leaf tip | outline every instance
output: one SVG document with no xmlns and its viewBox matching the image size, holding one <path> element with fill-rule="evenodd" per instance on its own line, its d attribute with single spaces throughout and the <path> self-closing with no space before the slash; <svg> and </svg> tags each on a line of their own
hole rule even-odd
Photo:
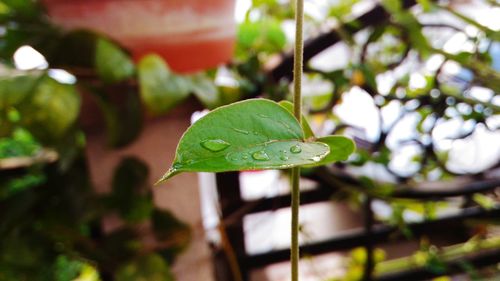
<svg viewBox="0 0 500 281">
<path fill-rule="evenodd" d="M 154 186 L 157 186 L 165 182 L 169 179 L 171 178 L 179 173 L 180 173 L 177 169 L 171 168 L 155 183 L 154 182 Z"/>
</svg>

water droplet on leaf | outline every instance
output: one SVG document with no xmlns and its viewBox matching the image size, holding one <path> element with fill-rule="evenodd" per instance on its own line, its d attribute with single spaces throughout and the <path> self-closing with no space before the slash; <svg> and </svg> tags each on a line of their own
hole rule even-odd
<svg viewBox="0 0 500 281">
<path fill-rule="evenodd" d="M 235 162 L 239 160 L 239 158 L 237 154 L 238 153 L 228 153 L 230 154 L 226 155 L 226 159 L 231 162 Z"/>
<path fill-rule="evenodd" d="M 321 159 L 321 157 L 319 156 L 315 156 L 310 159 L 315 162 L 319 162 Z"/>
<path fill-rule="evenodd" d="M 292 146 L 290 149 L 291 152 L 295 154 L 297 154 L 301 152 L 302 152 L 302 150 L 301 146 L 297 144 L 297 145 Z"/>
<path fill-rule="evenodd" d="M 237 164 L 241 164 L 246 163 L 248 162 L 249 154 L 247 153 L 237 152 L 233 152 L 228 154 L 227 154 L 225 158 L 230 162 Z"/>
<path fill-rule="evenodd" d="M 221 151 L 225 149 L 230 146 L 230 143 L 220 139 L 215 139 L 211 140 L 206 140 L 202 142 L 201 141 L 201 146 L 210 151 L 215 152 Z"/>
<path fill-rule="evenodd" d="M 280 160 L 285 161 L 289 160 L 289 157 L 285 155 L 281 155 L 283 156 L 280 156 Z"/>
<path fill-rule="evenodd" d="M 257 151 L 252 154 L 252 158 L 256 160 L 262 161 L 266 161 L 270 159 L 268 155 L 265 151 Z"/>
</svg>

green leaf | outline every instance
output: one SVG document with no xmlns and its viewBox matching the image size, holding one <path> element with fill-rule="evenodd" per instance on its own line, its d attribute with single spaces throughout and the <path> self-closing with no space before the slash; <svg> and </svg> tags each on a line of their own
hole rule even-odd
<svg viewBox="0 0 500 281">
<path fill-rule="evenodd" d="M 83 260 L 72 258 L 63 255 L 59 255 L 56 259 L 53 266 L 53 281 L 81 280 L 92 281 L 100 281 L 99 275 L 95 268 L 89 263 Z"/>
<path fill-rule="evenodd" d="M 4 138 L 0 138 L 0 159 L 12 157 L 33 156 L 41 149 L 40 144 L 36 142 L 32 135 L 27 131 L 18 127 L 16 130 L 14 130 L 11 137 Z"/>
<path fill-rule="evenodd" d="M 306 139 L 308 139 L 315 136 L 305 116 L 303 114 L 302 119 L 302 128 Z M 294 105 L 291 102 L 283 100 L 285 101 L 279 101 L 279 105 L 283 107 L 292 114 L 293 114 L 294 109 Z"/>
<path fill-rule="evenodd" d="M 45 141 L 54 141 L 61 138 L 77 120 L 80 108 L 80 97 L 73 85 L 60 83 L 48 76 L 43 76 L 31 96 L 18 106 L 18 110 L 21 116 L 21 124 L 27 127 L 30 132 L 38 139 Z"/>
<path fill-rule="evenodd" d="M 20 103 L 25 99 L 26 99 L 36 86 L 42 76 L 42 73 L 37 71 L 29 72 L 23 72 L 12 70 L 2 70 L 0 73 L 0 110 L 7 110 L 9 107 L 14 106 Z"/>
<path fill-rule="evenodd" d="M 113 83 L 125 80 L 133 75 L 135 70 L 133 62 L 123 50 L 108 40 L 99 37 L 96 44 L 95 65 L 97 74 L 101 77 L 102 80 L 108 83 Z"/>
<path fill-rule="evenodd" d="M 405 28 L 409 37 L 409 40 L 414 49 L 418 51 L 421 56 L 426 57 L 429 53 L 430 44 L 425 36 L 422 31 L 422 27 L 414 15 L 409 12 L 405 11 L 404 12 L 398 13 L 394 15 L 395 20 Z"/>
<path fill-rule="evenodd" d="M 136 223 L 143 221 L 150 217 L 154 207 L 152 200 L 146 185 L 149 171 L 147 165 L 138 159 L 129 157 L 122 160 L 122 161 L 116 169 L 113 179 L 113 191 L 110 198 L 113 207 L 116 208 L 122 217 L 129 222 Z"/>
<path fill-rule="evenodd" d="M 328 13 L 330 17 L 334 17 L 341 20 L 342 19 L 346 16 L 350 15 L 352 10 L 352 7 L 360 1 L 358 0 L 345 0 L 343 1 L 337 1 L 335 5 L 331 6 Z"/>
<path fill-rule="evenodd" d="M 131 258 L 136 257 L 143 250 L 143 246 L 140 241 L 140 235 L 130 224 L 125 226 L 117 229 L 109 233 L 104 236 L 99 244 L 101 252 L 106 253 L 106 260 L 111 261 L 115 264 L 119 265 L 129 263 Z M 118 280 L 116 277 L 114 280 Z"/>
<path fill-rule="evenodd" d="M 171 264 L 174 262 L 175 257 L 179 255 L 183 250 L 187 248 L 191 240 L 191 230 L 188 225 L 184 223 L 177 218 L 169 211 L 157 209 L 153 213 L 151 217 L 151 221 L 155 236 L 158 241 L 164 242 L 158 252 L 163 257 Z"/>
<path fill-rule="evenodd" d="M 108 143 L 110 146 L 115 148 L 122 147 L 131 143 L 141 133 L 143 122 L 143 114 L 140 99 L 136 92 L 128 90 L 119 94 L 120 98 L 119 103 L 112 99 L 112 96 L 107 93 L 102 93 L 95 90 L 94 92 L 97 103 L 102 111 L 106 123 Z"/>
<path fill-rule="evenodd" d="M 148 55 L 141 60 L 138 67 L 141 97 L 148 109 L 154 114 L 158 114 L 165 113 L 187 97 L 191 90 L 189 81 L 185 77 L 173 74 L 162 58 L 156 55 Z"/>
<path fill-rule="evenodd" d="M 14 14 L 19 18 L 29 19 L 38 16 L 40 13 L 40 8 L 39 3 L 35 1 L 21 0 L 2 0 L 1 2 L 3 6 L 7 8 L 10 12 Z"/>
<path fill-rule="evenodd" d="M 225 105 L 236 102 L 243 99 L 243 92 L 241 88 L 240 87 L 232 86 L 219 86 L 220 100 L 221 105 Z"/>
<path fill-rule="evenodd" d="M 365 82 L 369 87 L 373 89 L 377 89 L 377 85 L 375 75 L 373 71 L 368 64 L 362 64 L 358 66 L 358 68 L 361 72 L 365 81 Z"/>
<path fill-rule="evenodd" d="M 422 8 L 424 12 L 429 12 L 431 11 L 433 7 L 432 8 L 433 4 L 430 0 L 417 0 L 417 1 Z"/>
<path fill-rule="evenodd" d="M 495 208 L 496 204 L 495 200 L 485 195 L 479 193 L 475 193 L 473 196 L 473 200 L 483 208 L 487 210 L 491 210 L 491 209 Z"/>
<path fill-rule="evenodd" d="M 330 152 L 326 144 L 315 142 L 305 142 L 302 128 L 296 119 L 284 108 L 273 101 L 262 99 L 251 99 L 218 108 L 205 116 L 192 125 L 185 133 L 179 143 L 172 168 L 165 175 L 160 181 L 163 181 L 181 172 L 218 172 L 244 170 L 269 169 L 283 169 L 318 162 Z"/>
<path fill-rule="evenodd" d="M 259 53 L 274 53 L 281 52 L 286 44 L 286 35 L 282 29 L 279 21 L 273 20 L 260 20 L 256 22 L 250 22 L 248 21 L 241 24 L 238 29 L 237 36 L 238 43 L 236 53 L 239 58 L 247 58 L 249 53 L 252 52 L 259 51 Z"/>
<path fill-rule="evenodd" d="M 126 265 L 119 269 L 116 275 L 115 280 L 120 281 L 137 281 L 141 280 L 160 281 L 173 281 L 174 278 L 167 263 L 159 255 L 153 254 L 141 257 L 134 261 Z"/>
<path fill-rule="evenodd" d="M 317 141 L 328 145 L 330 149 L 330 153 L 324 158 L 318 162 L 308 165 L 304 165 L 307 167 L 313 167 L 320 166 L 333 163 L 334 162 L 343 161 L 347 160 L 350 155 L 354 152 L 356 147 L 354 142 L 349 138 L 342 136 L 328 136 L 317 139 Z"/>
<path fill-rule="evenodd" d="M 156 236 L 158 240 L 167 240 L 173 237 L 178 236 L 182 236 L 186 238 L 175 242 L 180 242 L 181 243 L 172 246 L 184 248 L 188 245 L 190 235 L 190 230 L 189 226 L 182 222 L 169 211 L 160 209 L 157 209 L 152 212 L 151 220 L 155 236 Z"/>
<path fill-rule="evenodd" d="M 383 0 L 382 3 L 383 7 L 389 12 L 394 14 L 399 13 L 402 11 L 402 5 L 400 1 L 398 0 Z"/>
<path fill-rule="evenodd" d="M 211 109 L 215 108 L 220 105 L 221 101 L 220 95 L 218 90 L 214 83 L 207 75 L 203 73 L 199 73 L 189 77 L 191 84 L 191 91 L 205 107 Z"/>
</svg>

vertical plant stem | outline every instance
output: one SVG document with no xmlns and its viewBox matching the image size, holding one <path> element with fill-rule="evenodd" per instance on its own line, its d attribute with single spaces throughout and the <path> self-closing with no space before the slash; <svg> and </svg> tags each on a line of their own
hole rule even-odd
<svg viewBox="0 0 500 281">
<path fill-rule="evenodd" d="M 302 89 L 303 58 L 303 50 L 304 46 L 303 39 L 303 18 L 304 20 L 303 12 L 304 0 L 296 0 L 296 11 L 295 15 L 296 25 L 295 44 L 294 61 L 293 77 L 294 89 L 294 114 L 300 124 L 302 115 L 301 111 L 302 103 L 301 95 Z"/>
<path fill-rule="evenodd" d="M 291 271 L 292 281 L 298 281 L 299 269 L 299 220 L 300 193 L 299 187 L 300 171 L 300 167 L 295 167 L 297 168 L 292 168 L 292 188 L 291 217 L 292 215 L 291 224 Z"/>
<path fill-rule="evenodd" d="M 304 0 L 296 0 L 295 18 L 296 22 L 295 47 L 294 60 L 294 101 L 294 114 L 297 120 L 301 123 L 302 113 L 301 114 L 302 103 L 301 94 L 302 86 L 303 60 L 303 14 Z M 291 228 L 291 281 L 299 281 L 299 217 L 300 195 L 299 183 L 300 177 L 300 167 L 296 167 L 292 169 L 292 192 L 291 213 L 292 211 Z"/>
</svg>

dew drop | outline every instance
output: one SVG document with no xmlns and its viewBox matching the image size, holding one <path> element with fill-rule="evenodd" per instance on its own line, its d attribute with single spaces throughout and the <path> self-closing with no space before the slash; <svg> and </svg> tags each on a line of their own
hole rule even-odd
<svg viewBox="0 0 500 281">
<path fill-rule="evenodd" d="M 257 151 L 252 154 L 252 158 L 259 161 L 266 161 L 270 159 L 268 155 L 265 151 Z"/>
<path fill-rule="evenodd" d="M 310 159 L 311 160 L 315 162 L 319 162 L 321 159 L 321 157 L 319 156 L 315 156 Z"/>
<path fill-rule="evenodd" d="M 289 157 L 285 155 L 281 155 L 283 156 L 280 156 L 280 160 L 285 161 L 289 160 Z"/>
<path fill-rule="evenodd" d="M 249 135 L 249 132 L 248 131 L 236 128 L 233 128 L 233 130 L 237 132 L 245 135 Z"/>
<path fill-rule="evenodd" d="M 290 149 L 291 152 L 295 154 L 297 154 L 301 152 L 302 152 L 302 150 L 301 146 L 297 144 L 297 145 L 292 146 Z"/>
<path fill-rule="evenodd" d="M 176 173 L 177 171 L 183 167 L 183 165 L 179 163 L 174 163 L 169 169 L 167 173 L 168 174 Z"/>
<path fill-rule="evenodd" d="M 228 153 L 230 154 L 226 155 L 226 159 L 231 162 L 238 162 L 239 158 L 237 154 L 238 153 Z"/>
<path fill-rule="evenodd" d="M 236 152 L 231 152 L 233 153 L 228 153 L 225 158 L 230 162 L 232 163 L 239 164 L 243 164 L 248 162 L 249 155 L 248 153 Z"/>
<path fill-rule="evenodd" d="M 206 140 L 201 142 L 201 146 L 206 149 L 210 151 L 215 152 L 221 151 L 225 149 L 230 146 L 230 143 L 220 139 L 215 139 L 211 140 Z"/>
</svg>

